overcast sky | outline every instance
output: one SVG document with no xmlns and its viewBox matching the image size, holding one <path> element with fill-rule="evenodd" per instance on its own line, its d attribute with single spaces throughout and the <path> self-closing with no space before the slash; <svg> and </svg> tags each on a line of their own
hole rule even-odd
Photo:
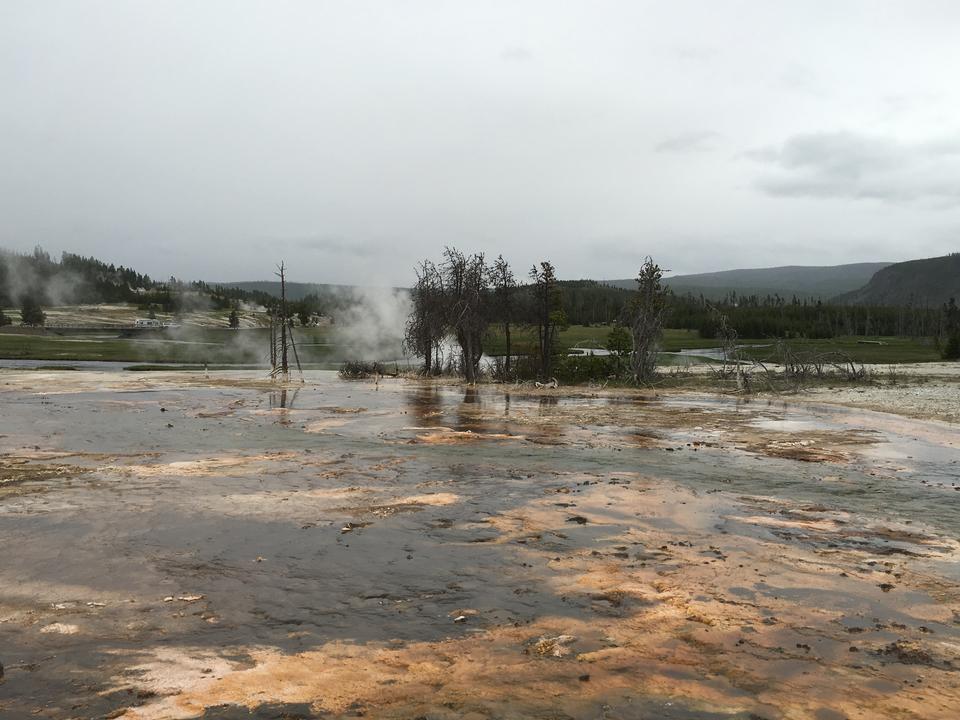
<svg viewBox="0 0 960 720">
<path fill-rule="evenodd" d="M 909 259 L 960 250 L 960 10 L 958 2 L 816 2 L 462 1 L 96 1 L 1 0 L 0 5 L 0 247 L 88 253 L 159 276 L 229 280 L 269 278 L 273 263 L 285 258 L 293 280 L 406 285 L 416 259 L 438 255 L 445 244 L 504 256 L 523 270 L 547 257 L 564 277 L 631 277 L 647 253 L 673 272 L 694 272 L 743 267 Z"/>
</svg>

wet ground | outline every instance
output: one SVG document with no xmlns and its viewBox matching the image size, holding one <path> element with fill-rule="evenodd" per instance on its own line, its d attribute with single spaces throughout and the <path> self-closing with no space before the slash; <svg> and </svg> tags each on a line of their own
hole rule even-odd
<svg viewBox="0 0 960 720">
<path fill-rule="evenodd" d="M 701 396 L 440 386 L 402 380 L 342 382 L 333 373 L 308 373 L 306 385 L 281 391 L 248 373 L 122 375 L 121 373 L 10 371 L 0 372 L 0 664 L 0 717 L 5 718 L 646 718 L 955 718 L 960 716 L 960 447 L 956 427 L 864 411 Z"/>
</svg>

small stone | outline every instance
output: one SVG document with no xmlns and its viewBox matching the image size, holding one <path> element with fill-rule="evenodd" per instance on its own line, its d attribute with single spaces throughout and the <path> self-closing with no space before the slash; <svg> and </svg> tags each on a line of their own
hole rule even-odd
<svg viewBox="0 0 960 720">
<path fill-rule="evenodd" d="M 79 626 L 72 624 L 54 623 L 44 627 L 39 631 L 42 633 L 53 633 L 70 635 L 79 633 Z"/>
</svg>

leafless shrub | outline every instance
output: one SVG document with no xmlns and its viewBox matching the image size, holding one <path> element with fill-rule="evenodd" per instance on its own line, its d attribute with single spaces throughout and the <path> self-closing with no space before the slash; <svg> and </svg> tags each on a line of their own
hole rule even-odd
<svg viewBox="0 0 960 720">
<path fill-rule="evenodd" d="M 377 362 L 357 361 L 348 361 L 343 364 L 339 370 L 339 376 L 344 379 L 364 379 L 378 375 L 382 375 L 386 374 L 381 364 Z"/>
<path fill-rule="evenodd" d="M 886 370 L 886 379 L 888 385 L 895 386 L 901 384 L 903 377 L 896 365 L 889 365 Z"/>
</svg>

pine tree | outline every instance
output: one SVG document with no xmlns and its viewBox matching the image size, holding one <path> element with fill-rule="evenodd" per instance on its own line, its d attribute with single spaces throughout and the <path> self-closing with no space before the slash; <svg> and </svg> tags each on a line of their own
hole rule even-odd
<svg viewBox="0 0 960 720">
<path fill-rule="evenodd" d="M 653 376 L 655 370 L 659 340 L 662 334 L 662 329 L 667 307 L 669 291 L 662 283 L 662 269 L 648 256 L 639 273 L 637 294 L 630 311 L 630 325 L 633 341 L 633 368 L 635 380 L 639 383 L 649 381 Z"/>
<path fill-rule="evenodd" d="M 21 305 L 21 320 L 23 324 L 30 326 L 44 326 L 46 317 L 38 300 L 32 295 L 28 294 L 23 297 Z"/>
</svg>

